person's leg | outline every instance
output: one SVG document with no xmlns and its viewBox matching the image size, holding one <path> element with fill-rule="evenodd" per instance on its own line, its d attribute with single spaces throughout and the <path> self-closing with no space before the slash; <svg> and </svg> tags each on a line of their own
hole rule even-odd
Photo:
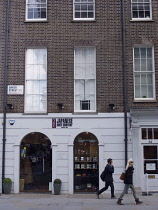
<svg viewBox="0 0 158 210">
<path fill-rule="evenodd" d="M 136 192 L 133 184 L 131 184 L 130 187 L 132 189 L 134 198 L 135 198 L 136 204 L 140 204 L 144 202 L 140 201 L 139 202 L 139 198 L 136 196 Z"/>
<path fill-rule="evenodd" d="M 122 205 L 123 205 L 121 202 L 123 197 L 127 192 L 129 188 L 129 185 L 127 184 L 125 184 L 124 189 L 119 198 L 118 199 L 117 204 Z"/>
<path fill-rule="evenodd" d="M 124 189 L 120 196 L 119 195 L 119 199 L 122 199 L 123 197 L 127 192 L 129 188 L 129 185 L 127 184 L 125 184 Z"/>
<path fill-rule="evenodd" d="M 109 186 L 109 182 L 105 182 L 105 187 L 98 191 L 98 195 L 99 195 L 103 192 L 107 190 Z"/>
<path fill-rule="evenodd" d="M 130 184 L 130 187 L 133 192 L 133 197 L 134 195 L 135 201 L 137 199 L 136 192 L 133 184 Z"/>
<path fill-rule="evenodd" d="M 110 182 L 109 184 L 111 188 L 111 197 L 115 197 L 114 194 L 114 187 L 113 182 Z"/>
</svg>

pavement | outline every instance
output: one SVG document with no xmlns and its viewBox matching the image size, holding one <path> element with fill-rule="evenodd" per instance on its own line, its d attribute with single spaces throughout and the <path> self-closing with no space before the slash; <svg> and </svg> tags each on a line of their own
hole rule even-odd
<svg viewBox="0 0 158 210">
<path fill-rule="evenodd" d="M 110 195 L 108 194 L 104 194 L 100 196 L 100 200 L 96 198 L 96 195 L 92 194 L 80 194 L 66 195 L 62 195 L 42 194 L 21 193 L 19 194 L 2 194 L 0 197 L 0 210 L 158 210 L 158 193 L 154 193 L 150 196 L 142 196 L 142 194 L 138 195 L 141 201 L 143 201 L 143 204 L 137 205 L 136 205 L 133 197 L 132 194 L 128 194 L 124 196 L 123 201 L 121 201 L 125 204 L 122 206 L 116 204 L 117 200 L 118 199 L 110 199 Z M 118 195 L 116 194 L 118 198 L 119 194 Z"/>
</svg>

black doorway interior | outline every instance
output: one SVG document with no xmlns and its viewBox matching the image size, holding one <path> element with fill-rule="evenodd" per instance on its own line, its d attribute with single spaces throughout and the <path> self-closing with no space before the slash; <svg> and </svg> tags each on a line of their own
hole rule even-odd
<svg viewBox="0 0 158 210">
<path fill-rule="evenodd" d="M 26 136 L 22 141 L 20 151 L 20 192 L 49 192 L 49 186 L 52 181 L 52 154 L 51 143 L 47 136 L 43 135 L 45 134 L 34 132 L 36 133 L 31 133 Z"/>
</svg>

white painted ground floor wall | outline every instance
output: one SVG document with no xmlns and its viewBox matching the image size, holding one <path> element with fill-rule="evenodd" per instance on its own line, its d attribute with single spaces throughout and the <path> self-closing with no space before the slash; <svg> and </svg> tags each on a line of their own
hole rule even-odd
<svg viewBox="0 0 158 210">
<path fill-rule="evenodd" d="M 120 192 L 124 186 L 123 182 L 119 179 L 120 175 L 124 169 L 125 163 L 124 129 L 124 113 L 110 113 L 108 114 L 104 113 L 84 115 L 80 115 L 68 113 L 64 114 L 58 113 L 60 114 L 36 115 L 12 114 L 7 114 L 6 137 L 6 147 L 5 170 L 5 177 L 9 177 L 14 181 L 13 185 L 12 192 L 19 193 L 20 157 L 20 145 L 23 138 L 28 134 L 32 132 L 40 132 L 46 135 L 50 140 L 52 144 L 52 180 L 59 177 L 62 181 L 62 194 L 73 193 L 73 176 L 74 170 L 73 164 L 74 156 L 73 152 L 74 140 L 77 135 L 83 132 L 90 132 L 97 137 L 99 144 L 99 175 L 104 168 L 109 157 L 113 159 L 115 168 L 114 178 L 115 186 L 115 191 Z M 142 157 L 140 135 L 140 125 L 136 122 L 132 121 L 132 129 L 130 129 L 130 114 L 128 114 L 128 158 L 134 157 L 135 166 L 134 181 L 136 187 L 141 187 L 143 190 L 143 181 Z M 52 128 L 52 118 L 73 118 L 73 123 L 72 127 L 66 128 Z M 0 138 L 3 139 L 3 116 L 1 113 L 0 118 Z M 0 176 L 2 176 L 2 140 L 0 146 Z M 99 179 L 99 188 L 102 188 L 105 184 Z M 10 125 L 9 120 L 14 118 L 15 122 L 14 125 Z M 2 188 L 2 184 L 0 181 L 0 192 Z M 158 126 L 158 118 L 156 122 Z"/>
</svg>

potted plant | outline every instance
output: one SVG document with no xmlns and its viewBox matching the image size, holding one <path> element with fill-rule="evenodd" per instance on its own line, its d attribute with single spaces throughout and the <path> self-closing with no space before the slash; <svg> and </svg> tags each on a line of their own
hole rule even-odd
<svg viewBox="0 0 158 210">
<path fill-rule="evenodd" d="M 4 178 L 3 183 L 4 193 L 6 194 L 10 194 L 11 193 L 12 181 L 10 178 Z"/>
<path fill-rule="evenodd" d="M 54 188 L 54 194 L 56 195 L 60 195 L 61 187 L 62 183 L 60 179 L 55 179 L 53 184 Z"/>
</svg>

